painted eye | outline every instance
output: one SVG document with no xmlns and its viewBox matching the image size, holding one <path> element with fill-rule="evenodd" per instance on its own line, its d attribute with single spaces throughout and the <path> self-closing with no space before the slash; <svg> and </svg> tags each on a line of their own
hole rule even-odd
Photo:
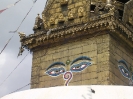
<svg viewBox="0 0 133 99">
<path fill-rule="evenodd" d="M 120 71 L 124 77 L 128 78 L 129 80 L 130 78 L 130 74 L 128 70 L 123 66 L 118 66 Z"/>
<path fill-rule="evenodd" d="M 75 72 L 79 72 L 83 70 L 87 67 L 91 65 L 91 63 L 89 62 L 80 62 L 82 63 L 72 65 L 70 69 L 70 71 Z"/>
<path fill-rule="evenodd" d="M 59 75 L 64 73 L 65 71 L 65 69 L 61 67 L 59 68 L 52 68 L 46 71 L 47 74 L 51 76 L 59 76 Z"/>
</svg>

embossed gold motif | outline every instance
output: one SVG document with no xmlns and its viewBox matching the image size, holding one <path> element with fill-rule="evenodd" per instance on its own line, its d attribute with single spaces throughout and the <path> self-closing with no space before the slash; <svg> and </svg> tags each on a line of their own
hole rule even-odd
<svg viewBox="0 0 133 99">
<path fill-rule="evenodd" d="M 61 12 L 61 14 L 59 14 L 58 18 L 58 22 L 64 22 L 65 20 L 64 21 L 64 16 Z"/>
<path fill-rule="evenodd" d="M 84 8 L 83 7 L 79 7 L 78 12 L 78 17 L 83 17 Z"/>
<path fill-rule="evenodd" d="M 68 14 L 68 19 L 70 20 L 74 19 L 74 16 L 72 11 L 69 11 Z"/>
<path fill-rule="evenodd" d="M 50 19 L 50 23 L 51 25 L 55 24 L 55 18 L 52 16 Z"/>
</svg>

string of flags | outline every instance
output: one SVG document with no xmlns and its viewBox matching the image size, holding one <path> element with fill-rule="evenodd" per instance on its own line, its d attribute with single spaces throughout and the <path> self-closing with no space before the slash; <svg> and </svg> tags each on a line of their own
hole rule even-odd
<svg viewBox="0 0 133 99">
<path fill-rule="evenodd" d="M 7 8 L 0 10 L 0 14 L 7 9 Z"/>
<path fill-rule="evenodd" d="M 22 0 L 19 0 L 17 1 L 13 4 L 11 4 L 4 9 L 0 10 L 0 14 L 6 10 L 14 6 Z"/>
<path fill-rule="evenodd" d="M 9 31 L 9 33 L 14 33 L 18 32 L 18 28 L 19 29 L 26 18 L 31 11 L 34 5 L 34 3 L 26 15 L 23 19 L 18 27 L 15 31 Z"/>
<path fill-rule="evenodd" d="M 22 0 L 19 0 L 17 1 L 13 4 L 8 5 L 7 7 L 1 10 L 0 9 L 0 14 L 6 10 L 14 6 Z M 34 4 L 35 3 L 36 3 L 37 0 L 32 0 Z"/>
<path fill-rule="evenodd" d="M 35 4 L 37 0 L 31 0 L 33 1 L 33 5 L 32 6 L 26 15 L 23 19 L 18 27 L 15 31 L 9 31 L 9 33 L 14 33 L 18 32 L 18 28 L 19 29 L 26 18 L 31 11 L 34 6 L 34 4 Z"/>
<path fill-rule="evenodd" d="M 19 29 L 26 18 L 31 11 L 34 6 L 34 4 L 35 4 L 37 0 L 33 0 L 33 5 L 32 6 L 26 15 L 23 19 L 18 27 L 15 31 L 9 31 L 9 33 L 14 33 L 12 36 L 5 45 L 1 51 L 0 54 L 2 54 L 2 53 L 5 49 L 11 40 L 14 36 L 15 33 L 18 32 Z M 17 0 L 19 1 L 15 2 L 15 5 L 20 1 L 22 0 Z"/>
</svg>

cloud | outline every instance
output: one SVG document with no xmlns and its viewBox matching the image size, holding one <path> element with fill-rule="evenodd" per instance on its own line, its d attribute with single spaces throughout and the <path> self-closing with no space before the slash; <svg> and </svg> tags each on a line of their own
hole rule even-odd
<svg viewBox="0 0 133 99">
<path fill-rule="evenodd" d="M 16 90 L 17 89 L 22 87 L 30 82 L 31 72 L 32 59 L 32 55 L 30 53 L 25 59 L 10 76 L 2 85 L 1 87 L 0 85 L 0 93 L 1 91 L 0 96 L 2 96 L 8 94 Z M 6 61 L 3 65 L 2 67 L 1 65 L 0 71 L 1 75 L 0 76 L 1 80 L 0 78 L 0 83 L 2 83 L 5 79 L 14 69 L 19 64 L 23 57 L 25 57 L 26 52 L 25 54 L 24 52 L 24 55 L 20 57 L 17 60 L 17 58 L 13 53 L 9 53 L 7 54 L 11 57 L 7 57 L 6 60 L 8 60 L 8 62 Z M 27 87 L 28 89 L 31 87 Z"/>
<path fill-rule="evenodd" d="M 2 64 L 3 66 L 6 61 L 6 53 L 2 53 L 4 54 L 0 55 L 0 68 L 1 68 Z"/>
</svg>

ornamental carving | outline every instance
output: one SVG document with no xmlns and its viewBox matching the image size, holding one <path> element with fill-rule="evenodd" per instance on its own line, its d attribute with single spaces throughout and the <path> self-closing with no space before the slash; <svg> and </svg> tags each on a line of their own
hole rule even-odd
<svg viewBox="0 0 133 99">
<path fill-rule="evenodd" d="M 55 18 L 53 16 L 49 19 L 51 20 L 49 21 L 51 25 L 54 25 L 55 23 Z"/>
<path fill-rule="evenodd" d="M 96 18 L 98 17 L 93 17 L 93 21 L 91 18 L 91 22 L 89 24 L 87 23 L 79 26 L 75 25 L 77 26 L 68 27 L 66 30 L 66 27 L 63 26 L 63 27 L 54 28 L 50 30 L 42 32 L 39 32 L 34 34 L 30 36 L 25 37 L 25 34 L 23 37 L 23 32 L 21 36 L 20 36 L 22 47 L 24 47 L 26 49 L 34 50 L 37 46 L 41 45 L 43 43 L 37 43 L 39 44 L 33 43 L 36 41 L 32 41 L 32 42 L 30 41 L 34 38 L 35 40 L 41 36 L 42 41 L 46 48 L 47 46 L 48 42 L 49 44 L 48 40 L 53 42 L 50 44 L 54 44 L 55 42 L 54 43 L 53 39 L 60 39 L 59 42 L 63 41 L 64 40 L 60 38 L 62 38 L 66 35 L 71 35 L 71 33 L 75 33 L 75 36 L 81 35 L 79 34 L 81 33 L 77 31 L 81 31 L 89 31 L 93 30 L 90 28 L 96 28 L 96 31 L 99 31 L 100 29 L 104 30 L 108 29 L 111 30 L 111 31 L 116 29 L 116 28 L 120 31 L 127 35 L 127 37 L 131 39 L 133 42 L 133 35 L 132 30 L 133 32 L 132 28 L 130 28 L 127 24 L 126 26 L 117 19 L 116 17 L 112 16 L 112 13 L 106 13 L 108 14 L 100 15 L 101 19 Z M 87 33 L 83 35 L 88 35 L 87 32 L 85 32 Z M 45 34 L 49 34 L 49 36 L 47 35 Z M 128 41 L 127 43 L 129 43 Z M 53 45 L 49 45 L 51 46 Z M 131 46 L 132 48 L 132 45 Z"/>
<path fill-rule="evenodd" d="M 61 14 L 59 14 L 58 18 L 58 22 L 64 22 L 65 20 L 64 21 L 64 16 L 61 12 Z"/>
<path fill-rule="evenodd" d="M 23 32 L 18 32 L 20 39 L 20 41 L 27 36 L 26 35 L 24 32 Z"/>
<path fill-rule="evenodd" d="M 96 5 L 94 13 L 95 12 L 97 14 L 102 14 L 102 9 L 104 9 L 105 5 L 104 3 L 100 2 L 99 1 Z M 101 11 L 100 12 L 100 10 L 101 10 Z"/>
<path fill-rule="evenodd" d="M 83 7 L 79 7 L 78 12 L 78 17 L 83 17 L 84 8 Z"/>
<path fill-rule="evenodd" d="M 36 16 L 35 24 L 33 28 L 34 31 L 38 30 L 36 29 L 41 29 L 42 23 L 43 25 L 43 20 L 41 18 L 39 14 L 38 14 L 37 18 Z"/>
<path fill-rule="evenodd" d="M 72 10 L 68 12 L 68 19 L 70 20 L 74 19 L 73 11 Z"/>
<path fill-rule="evenodd" d="M 45 28 L 47 26 L 46 22 L 46 18 L 44 14 L 42 14 L 42 18 Z"/>
<path fill-rule="evenodd" d="M 64 5 L 68 4 L 68 0 L 60 0 L 60 4 L 63 5 Z"/>
</svg>

